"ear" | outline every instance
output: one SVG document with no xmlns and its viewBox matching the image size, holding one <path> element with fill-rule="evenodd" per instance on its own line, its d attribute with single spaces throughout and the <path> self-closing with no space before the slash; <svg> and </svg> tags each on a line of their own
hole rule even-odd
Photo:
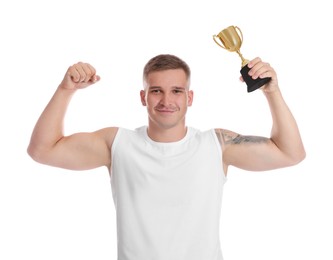
<svg viewBox="0 0 333 260">
<path fill-rule="evenodd" d="M 194 94 L 192 90 L 188 91 L 188 106 L 191 106 L 193 101 L 193 96 Z"/>
<path fill-rule="evenodd" d="M 141 102 L 143 106 L 146 106 L 146 94 L 144 90 L 141 90 L 140 92 L 140 96 Z"/>
</svg>

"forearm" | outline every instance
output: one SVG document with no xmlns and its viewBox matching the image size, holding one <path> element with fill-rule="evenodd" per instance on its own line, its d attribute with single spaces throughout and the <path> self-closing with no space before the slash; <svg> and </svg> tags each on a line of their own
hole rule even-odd
<svg viewBox="0 0 333 260">
<path fill-rule="evenodd" d="M 305 156 L 305 152 L 302 141 L 300 133 L 295 119 L 284 100 L 281 93 L 279 89 L 275 91 L 271 92 L 264 92 L 269 104 L 271 112 L 273 122 L 271 134 L 271 139 L 282 153 L 291 160 L 292 163 L 296 163 L 302 160 Z"/>
<path fill-rule="evenodd" d="M 56 91 L 46 107 L 40 116 L 35 126 L 33 131 L 28 149 L 28 153 L 33 156 L 42 152 L 50 150 L 64 135 L 64 119 L 67 109 L 69 103 L 75 91 L 76 90 L 70 90 L 59 87 Z"/>
</svg>

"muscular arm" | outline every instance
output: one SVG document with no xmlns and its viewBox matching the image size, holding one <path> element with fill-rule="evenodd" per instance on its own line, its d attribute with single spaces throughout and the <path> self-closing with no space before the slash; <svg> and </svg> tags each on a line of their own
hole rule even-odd
<svg viewBox="0 0 333 260">
<path fill-rule="evenodd" d="M 270 107 L 273 123 L 270 138 L 255 136 L 248 136 L 240 135 L 231 131 L 220 129 L 216 129 L 217 135 L 222 145 L 223 151 L 223 161 L 226 166 L 232 165 L 244 169 L 254 171 L 270 170 L 294 165 L 303 160 L 305 156 L 305 152 L 302 141 L 296 121 L 284 100 L 278 86 L 276 74 L 274 70 L 266 63 L 261 62 L 259 57 L 249 63 L 252 68 L 251 73 L 253 77 L 272 77 L 272 80 L 262 89 Z"/>
<path fill-rule="evenodd" d="M 259 136 L 241 135 L 237 133 L 224 129 L 216 129 L 217 136 L 220 141 L 223 148 L 223 161 L 226 170 L 230 164 L 231 165 L 243 169 L 251 171 L 258 171 L 269 170 L 286 166 L 282 153 L 278 150 L 273 141 L 269 138 Z"/>
<path fill-rule="evenodd" d="M 68 69 L 64 78 L 38 120 L 34 128 L 28 148 L 28 153 L 32 158 L 38 162 L 52 166 L 75 170 L 82 170 L 94 168 L 101 166 L 105 166 L 109 167 L 111 162 L 110 147 L 117 132 L 117 128 L 105 128 L 92 133 L 78 133 L 68 136 L 64 136 L 64 119 L 68 105 L 75 92 L 79 89 L 87 87 L 98 81 L 99 79 L 94 68 L 88 64 L 84 63 L 77 63 Z"/>
</svg>

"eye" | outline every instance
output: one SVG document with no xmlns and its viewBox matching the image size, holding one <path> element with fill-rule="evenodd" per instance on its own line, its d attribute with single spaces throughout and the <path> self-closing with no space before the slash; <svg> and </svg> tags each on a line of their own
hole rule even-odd
<svg viewBox="0 0 333 260">
<path fill-rule="evenodd" d="M 173 93 L 178 94 L 183 93 L 183 90 L 179 89 L 175 89 L 174 91 L 173 89 Z"/>
<path fill-rule="evenodd" d="M 161 90 L 157 89 L 152 89 L 150 92 L 154 94 L 158 94 L 161 93 Z"/>
</svg>

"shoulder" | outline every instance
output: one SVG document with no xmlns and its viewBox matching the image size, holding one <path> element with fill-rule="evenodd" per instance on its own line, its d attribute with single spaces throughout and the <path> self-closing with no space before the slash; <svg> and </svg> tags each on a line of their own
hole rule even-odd
<svg viewBox="0 0 333 260">
<path fill-rule="evenodd" d="M 94 134 L 100 139 L 104 141 L 110 149 L 115 139 L 120 128 L 118 127 L 106 127 L 104 128 L 103 128 L 94 132 L 93 134 Z"/>
</svg>

